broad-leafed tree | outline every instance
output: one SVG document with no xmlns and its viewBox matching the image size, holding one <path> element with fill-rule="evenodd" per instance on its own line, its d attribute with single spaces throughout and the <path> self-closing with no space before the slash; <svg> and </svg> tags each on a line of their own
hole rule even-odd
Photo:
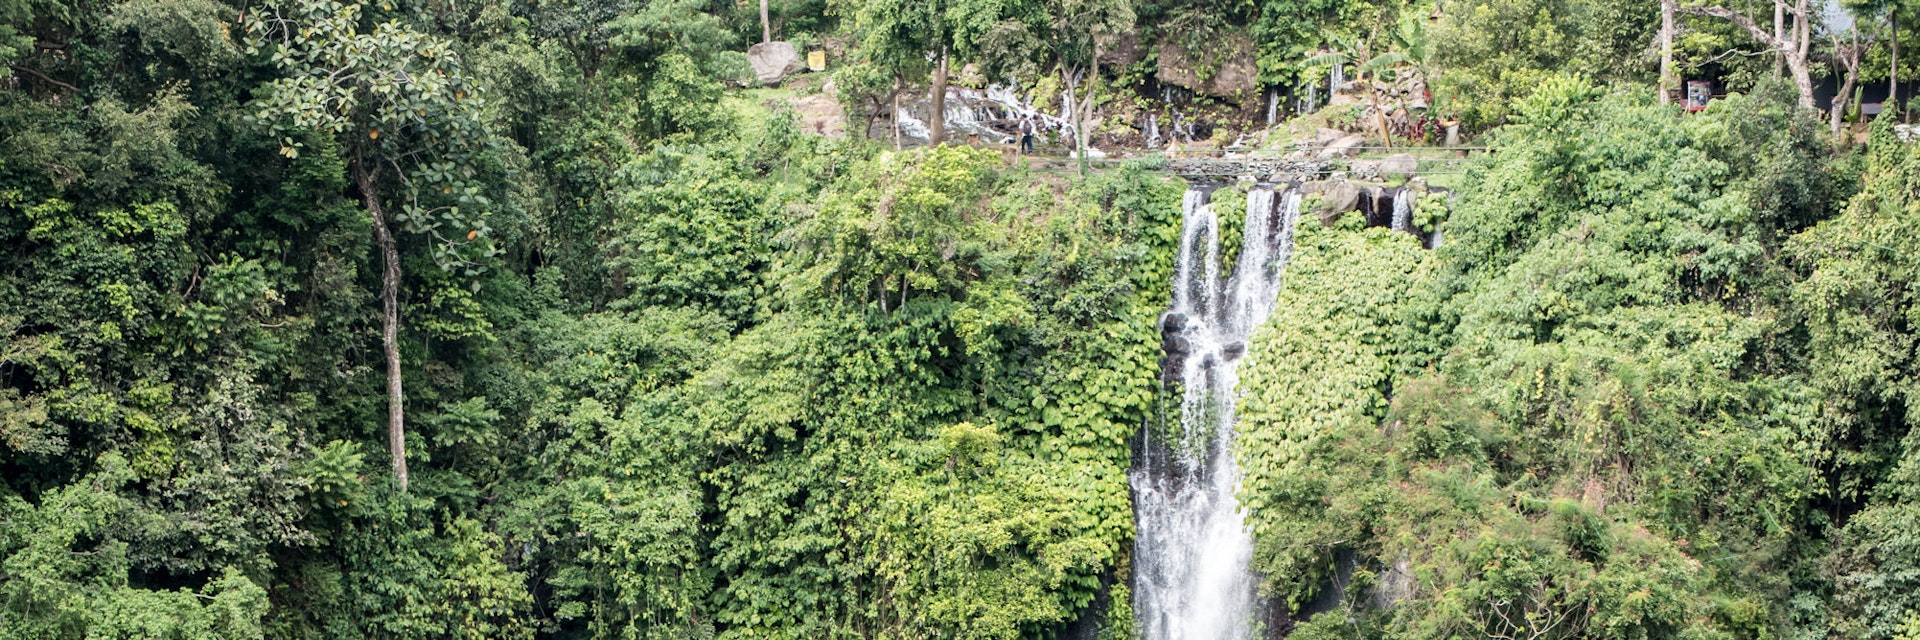
<svg viewBox="0 0 1920 640">
<path fill-rule="evenodd" d="M 903 79 L 927 78 L 930 86 L 930 144 L 944 143 L 946 94 L 954 60 L 967 61 L 977 54 L 981 40 L 1000 20 L 1011 3 L 994 0 L 875 0 L 859 4 L 855 18 L 855 28 L 869 59 Z"/>
<path fill-rule="evenodd" d="M 1777 54 L 1789 73 L 1798 93 L 1799 104 L 1807 109 L 1815 108 L 1810 63 L 1813 11 L 1811 0 L 1796 0 L 1791 6 L 1784 0 L 1774 0 L 1775 26 L 1771 33 L 1751 17 L 1738 10 L 1716 4 L 1679 8 L 1680 12 L 1718 18 L 1736 25 L 1756 41 L 1766 46 L 1768 50 Z M 1786 27 L 1782 21 L 1791 17 L 1791 27 Z"/>
<path fill-rule="evenodd" d="M 482 111 L 481 89 L 465 71 L 451 43 L 389 20 L 363 29 L 362 5 L 328 0 L 297 0 L 248 12 L 245 23 L 249 52 L 268 54 L 284 76 L 268 84 L 254 106 L 257 119 L 282 137 L 282 154 L 292 159 L 309 142 L 338 145 L 347 159 L 351 181 L 368 214 L 383 261 L 381 281 L 382 341 L 387 373 L 389 447 L 394 478 L 403 491 L 407 485 L 402 367 L 399 348 L 401 257 L 394 225 L 420 239 L 440 266 L 476 276 L 484 267 L 478 263 L 492 254 L 486 215 L 492 204 L 476 180 L 475 160 L 494 140 Z"/>
</svg>

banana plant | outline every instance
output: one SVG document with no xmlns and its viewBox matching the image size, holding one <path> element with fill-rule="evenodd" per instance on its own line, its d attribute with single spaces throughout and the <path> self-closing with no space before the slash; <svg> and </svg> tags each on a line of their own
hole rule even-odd
<svg viewBox="0 0 1920 640">
<path fill-rule="evenodd" d="M 1328 34 L 1331 47 L 1308 57 L 1303 63 L 1307 68 L 1344 66 L 1353 66 L 1356 80 L 1362 82 L 1385 144 L 1391 148 L 1391 134 L 1386 121 L 1375 82 L 1383 74 L 1392 72 L 1407 61 L 1406 55 L 1392 50 L 1378 55 L 1370 55 L 1369 42 L 1354 40 L 1348 40 L 1336 35 Z"/>
<path fill-rule="evenodd" d="M 1375 112 L 1383 139 L 1390 148 L 1392 142 L 1376 81 L 1398 82 L 1402 77 L 1410 74 L 1425 85 L 1431 76 L 1432 47 L 1424 17 L 1420 12 L 1403 12 L 1396 29 L 1388 35 L 1388 51 L 1371 56 L 1369 42 L 1348 39 L 1329 33 L 1327 39 L 1332 46 L 1307 58 L 1303 63 L 1308 68 L 1353 65 L 1358 80 L 1367 83 L 1369 103 Z"/>
</svg>

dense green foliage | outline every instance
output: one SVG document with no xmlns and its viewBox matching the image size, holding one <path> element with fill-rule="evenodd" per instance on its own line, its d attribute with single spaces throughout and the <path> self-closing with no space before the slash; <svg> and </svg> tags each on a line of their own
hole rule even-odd
<svg viewBox="0 0 1920 640">
<path fill-rule="evenodd" d="M 1181 183 L 1138 161 L 1070 179 L 969 146 L 896 150 L 891 142 L 805 134 L 788 99 L 826 78 L 748 89 L 745 47 L 761 35 L 753 3 L 695 0 L 427 1 L 0 0 L 0 625 L 0 638 L 977 638 L 1130 637 L 1133 518 L 1127 474 L 1141 429 L 1170 415 L 1157 364 L 1178 239 Z M 1920 435 L 1913 432 L 1920 150 L 1880 124 L 1862 154 L 1833 139 L 1762 71 L 1750 41 L 1725 25 L 1699 20 L 1683 37 L 1682 60 L 1758 88 L 1684 119 L 1645 92 L 1657 3 L 1574 0 L 1027 0 L 772 2 L 776 34 L 833 52 L 831 79 L 855 116 L 931 77 L 936 59 L 1017 84 L 1052 114 L 1064 88 L 1105 132 L 1128 127 L 1105 106 L 1201 107 L 1152 80 L 1164 43 L 1207 65 L 1247 52 L 1262 90 L 1288 91 L 1327 72 L 1303 61 L 1327 47 L 1393 54 L 1435 89 L 1434 109 L 1493 144 L 1445 194 L 1417 202 L 1414 224 L 1445 232 L 1439 251 L 1347 218 L 1301 229 L 1275 315 L 1248 347 L 1238 459 L 1265 586 L 1308 637 L 1920 637 Z M 381 284 L 393 277 L 410 485 L 390 476 Z M 1224 187 L 1214 207 L 1239 212 L 1246 189 Z M 1883 1 L 1853 9 L 1867 19 L 1907 6 Z M 1225 216 L 1224 247 L 1240 246 L 1239 216 Z"/>
<path fill-rule="evenodd" d="M 732 34 L 698 4 L 669 2 L 544 6 L 297 3 L 281 6 L 134 2 L 27 14 L 44 48 L 7 59 L 66 78 L 56 85 L 27 76 L 0 93 L 0 235 L 6 245 L 0 350 L 0 637 L 1011 637 L 1052 633 L 1111 600 L 1123 631 L 1132 520 L 1126 485 L 1130 438 L 1154 399 L 1157 315 L 1167 296 L 1180 185 L 1137 169 L 1071 184 L 1011 170 L 993 154 L 958 148 L 884 155 L 868 143 L 801 136 L 786 111 L 722 96 Z M 371 197 L 396 213 L 412 490 L 397 492 L 386 473 L 377 299 L 382 261 L 361 204 Z M 379 194 L 352 180 L 364 165 Z"/>
<path fill-rule="evenodd" d="M 1298 606 L 1340 584 L 1338 605 L 1299 628 L 1311 637 L 1819 637 L 1894 637 L 1918 610 L 1906 598 L 1910 551 L 1903 456 L 1904 413 L 1902 336 L 1873 333 L 1907 278 L 1867 237 L 1898 243 L 1899 214 L 1913 206 L 1911 148 L 1883 139 L 1848 213 L 1805 231 L 1809 222 L 1847 205 L 1849 160 L 1824 160 L 1812 136 L 1819 124 L 1791 112 L 1785 97 L 1735 97 L 1685 121 L 1626 95 L 1598 95 L 1578 82 L 1556 79 L 1516 106 L 1520 123 L 1501 130 L 1494 157 L 1471 174 L 1447 224 L 1449 244 L 1426 256 L 1405 237 L 1338 227 L 1304 233 L 1275 317 L 1250 350 L 1242 450 L 1258 556 L 1276 594 Z M 1849 220 L 1880 207 L 1894 208 L 1871 223 Z"/>
<path fill-rule="evenodd" d="M 1796 237 L 1788 250 L 1812 272 L 1792 290 L 1795 298 L 1807 311 L 1810 379 L 1829 392 L 1823 415 L 1835 437 L 1836 473 L 1830 484 L 1840 499 L 1865 507 L 1838 531 L 1826 570 L 1834 576 L 1838 614 L 1836 626 L 1848 634 L 1873 637 L 1911 636 L 1920 632 L 1920 583 L 1916 583 L 1916 517 L 1920 486 L 1920 437 L 1907 426 L 1914 420 L 1911 386 L 1915 380 L 1912 319 L 1914 301 L 1907 285 L 1913 279 L 1913 260 L 1906 251 L 1914 241 L 1904 229 L 1920 211 L 1920 147 L 1896 142 L 1886 122 L 1876 128 L 1861 190 L 1841 214 Z"/>
<path fill-rule="evenodd" d="M 1560 0 L 1544 2 L 1525 0 L 1473 0 L 1455 4 L 1434 29 L 1435 62 L 1446 71 L 1435 76 L 1435 93 L 1445 103 L 1439 108 L 1458 115 L 1470 125 L 1485 125 L 1503 121 L 1514 99 L 1525 96 L 1554 74 L 1576 69 L 1602 76 L 1596 80 L 1616 82 L 1651 79 L 1654 67 L 1643 54 L 1658 28 L 1658 2 L 1654 0 Z"/>
</svg>

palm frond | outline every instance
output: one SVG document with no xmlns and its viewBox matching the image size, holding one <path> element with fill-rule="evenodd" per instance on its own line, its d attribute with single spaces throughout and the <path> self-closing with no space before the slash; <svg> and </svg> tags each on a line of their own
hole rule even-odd
<svg viewBox="0 0 1920 640">
<path fill-rule="evenodd" d="M 1385 69 L 1407 63 L 1410 59 L 1406 54 L 1399 52 L 1388 52 L 1375 57 L 1362 64 L 1360 68 L 1369 71 L 1375 71 Z"/>
<path fill-rule="evenodd" d="M 1311 56 L 1303 61 L 1303 65 L 1310 67 L 1342 65 L 1349 64 L 1351 58 L 1348 54 L 1340 52 L 1327 52 Z"/>
</svg>

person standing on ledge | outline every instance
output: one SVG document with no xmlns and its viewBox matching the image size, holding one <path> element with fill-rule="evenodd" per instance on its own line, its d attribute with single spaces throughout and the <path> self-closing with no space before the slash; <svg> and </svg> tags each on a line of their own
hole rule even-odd
<svg viewBox="0 0 1920 640">
<path fill-rule="evenodd" d="M 1032 116 L 1028 115 L 1023 117 L 1019 124 L 1020 140 L 1021 154 L 1031 154 L 1033 149 L 1033 140 L 1036 128 Z"/>
</svg>

